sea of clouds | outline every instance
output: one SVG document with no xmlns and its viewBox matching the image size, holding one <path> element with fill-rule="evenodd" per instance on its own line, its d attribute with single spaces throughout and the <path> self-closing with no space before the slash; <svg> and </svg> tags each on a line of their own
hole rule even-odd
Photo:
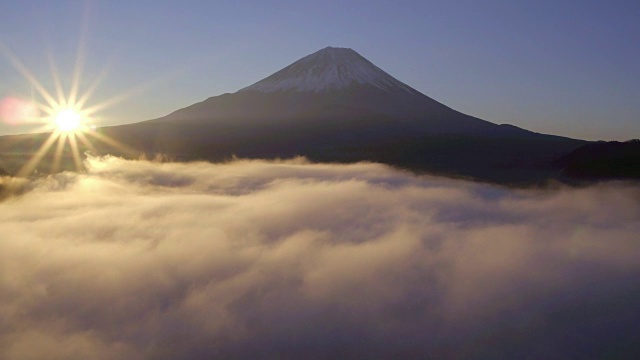
<svg viewBox="0 0 640 360">
<path fill-rule="evenodd" d="M 112 359 L 351 358 L 500 358 L 509 359 L 624 358 L 640 354 L 640 186 L 616 182 L 583 188 L 516 190 L 449 179 L 417 176 L 377 164 L 309 164 L 303 159 L 273 162 L 240 160 L 224 164 L 133 161 L 106 157 L 87 159 L 87 172 L 60 174 L 33 180 L 2 177 L 3 199 L 0 203 L 0 359 Z"/>
</svg>

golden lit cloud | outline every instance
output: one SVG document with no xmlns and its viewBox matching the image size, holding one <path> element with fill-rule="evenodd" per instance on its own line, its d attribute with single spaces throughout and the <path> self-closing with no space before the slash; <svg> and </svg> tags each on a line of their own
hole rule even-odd
<svg viewBox="0 0 640 360">
<path fill-rule="evenodd" d="M 523 191 L 453 180 L 415 176 L 377 164 L 310 164 L 301 159 L 280 162 L 240 161 L 222 164 L 198 163 L 160 163 L 88 157 L 86 173 L 66 172 L 35 180 L 0 178 L 15 195 L 0 204 L 0 359 L 84 359 L 429 358 L 581 358 L 590 344 L 588 358 L 634 358 L 624 355 L 637 348 L 640 314 L 637 296 L 640 285 L 640 188 L 634 184 L 614 183 L 582 188 Z"/>
</svg>

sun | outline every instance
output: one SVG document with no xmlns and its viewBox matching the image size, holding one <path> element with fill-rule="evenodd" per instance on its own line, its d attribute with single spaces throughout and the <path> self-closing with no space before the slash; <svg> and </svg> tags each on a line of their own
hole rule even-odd
<svg viewBox="0 0 640 360">
<path fill-rule="evenodd" d="M 120 93 L 90 106 L 86 106 L 101 80 L 107 76 L 106 68 L 85 88 L 81 87 L 81 78 L 84 61 L 83 50 L 84 44 L 82 40 L 79 45 L 68 94 L 63 87 L 55 61 L 50 53 L 47 53 L 55 92 L 50 92 L 31 72 L 10 49 L 0 42 L 0 60 L 5 57 L 30 85 L 31 93 L 31 103 L 25 100 L 17 105 L 24 105 L 17 109 L 25 109 L 24 114 L 19 113 L 21 121 L 43 125 L 34 129 L 34 133 L 43 134 L 45 140 L 18 171 L 16 175 L 22 177 L 37 173 L 42 162 L 50 173 L 56 173 L 72 161 L 78 171 L 83 169 L 81 152 L 86 150 L 96 154 L 100 153 L 91 140 L 95 140 L 107 147 L 129 155 L 136 155 L 137 151 L 97 131 L 96 121 L 98 122 L 96 115 L 99 111 L 112 106 L 152 86 L 156 82 L 151 82 Z M 25 99 L 29 96 L 22 95 Z"/>
<path fill-rule="evenodd" d="M 81 114 L 77 111 L 68 107 L 67 109 L 63 109 L 57 112 L 54 117 L 53 120 L 59 131 L 64 132 L 72 132 L 80 130 L 83 123 L 83 118 Z"/>
</svg>

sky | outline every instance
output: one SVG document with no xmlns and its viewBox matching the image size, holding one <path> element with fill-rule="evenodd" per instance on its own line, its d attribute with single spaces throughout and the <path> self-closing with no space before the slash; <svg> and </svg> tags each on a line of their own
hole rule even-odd
<svg viewBox="0 0 640 360">
<path fill-rule="evenodd" d="M 423 93 L 455 109 L 492 122 L 513 124 L 530 130 L 590 140 L 626 140 L 640 137 L 640 33 L 640 4 L 636 1 L 323 1 L 54 1 L 4 1 L 0 2 L 0 98 L 30 99 L 34 89 L 7 58 L 16 57 L 47 90 L 55 90 L 49 58 L 53 58 L 64 89 L 70 91 L 75 68 L 80 69 L 79 94 L 97 84 L 87 104 L 93 105 L 114 99 L 92 119 L 98 127 L 153 119 L 213 96 L 235 91 L 252 84 L 308 54 L 328 46 L 351 47 L 388 73 Z M 0 135 L 28 131 L 28 127 L 0 123 Z"/>
<path fill-rule="evenodd" d="M 573 188 L 515 190 L 459 180 L 415 175 L 379 164 L 312 164 L 300 158 L 283 161 L 240 160 L 226 163 L 172 163 L 88 157 L 86 172 L 65 172 L 35 179 L 0 177 L 0 358 L 6 360 L 39 359 L 327 359 L 331 358 L 476 359 L 634 359 L 639 354 L 640 308 L 637 298 L 640 281 L 640 186 L 620 182 Z"/>
</svg>

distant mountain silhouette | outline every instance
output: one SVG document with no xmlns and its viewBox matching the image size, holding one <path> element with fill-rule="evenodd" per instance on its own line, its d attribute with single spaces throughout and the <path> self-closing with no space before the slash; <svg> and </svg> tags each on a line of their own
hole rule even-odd
<svg viewBox="0 0 640 360">
<path fill-rule="evenodd" d="M 601 141 L 585 145 L 558 159 L 556 163 L 563 171 L 565 175 L 576 178 L 610 179 L 640 179 L 640 139 L 636 139 L 624 142 L 619 142 L 615 141 L 607 142 Z"/>
<path fill-rule="evenodd" d="M 303 58 L 264 79 L 233 93 L 213 97 L 174 112 L 161 118 L 128 125 L 101 128 L 96 131 L 126 145 L 131 150 L 127 151 L 103 144 L 97 144 L 97 152 L 128 156 L 163 154 L 177 160 L 225 160 L 233 156 L 255 158 L 305 156 L 314 161 L 335 162 L 376 161 L 411 170 L 506 184 L 528 184 L 545 182 L 550 179 L 570 179 L 559 159 L 589 142 L 563 137 L 536 133 L 510 125 L 499 125 L 458 112 L 436 101 L 394 78 L 351 49 L 328 47 Z M 25 137 L 3 137 L 0 141 L 0 151 L 16 151 L 16 146 L 23 152 L 36 151 L 27 144 L 37 144 L 44 140 L 35 135 Z M 20 145 L 11 146 L 21 139 Z"/>
</svg>

